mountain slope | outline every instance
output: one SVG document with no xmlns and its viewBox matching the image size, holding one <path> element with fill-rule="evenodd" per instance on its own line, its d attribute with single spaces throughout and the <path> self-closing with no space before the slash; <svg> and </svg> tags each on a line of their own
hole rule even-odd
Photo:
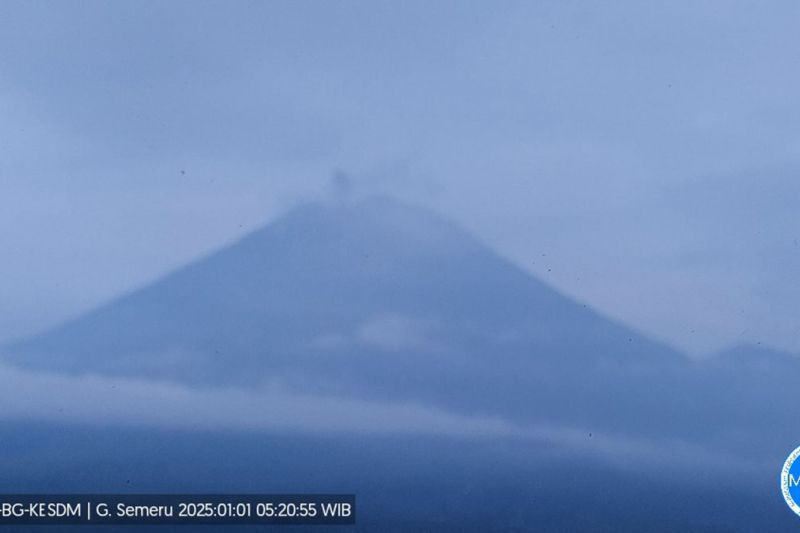
<svg viewBox="0 0 800 533">
<path fill-rule="evenodd" d="M 402 351 L 405 358 L 432 357 L 437 349 L 470 353 L 482 345 L 493 352 L 479 354 L 485 359 L 504 356 L 501 352 L 526 352 L 531 358 L 587 361 L 631 362 L 639 358 L 679 356 L 565 298 L 501 258 L 459 228 L 426 211 L 383 199 L 375 199 L 348 206 L 307 205 L 236 243 L 86 315 L 12 347 L 17 362 L 49 369 L 167 377 L 172 379 L 214 381 L 258 379 L 320 351 Z"/>
<path fill-rule="evenodd" d="M 502 258 L 461 229 L 429 212 L 380 198 L 350 205 L 306 205 L 223 249 L 74 320 L 3 349 L 15 364 L 52 373 L 61 372 L 175 381 L 195 387 L 257 388 L 274 384 L 322 401 L 345 398 L 372 405 L 421 404 L 449 414 L 476 414 L 508 426 L 568 437 L 545 442 L 496 437 L 455 438 L 408 436 L 331 435 L 322 429 L 307 436 L 167 430 L 157 432 L 79 428 L 71 438 L 61 427 L 11 426 L 4 434 L 10 458 L 1 468 L 18 486 L 33 451 L 38 466 L 28 486 L 39 490 L 65 484 L 73 490 L 90 490 L 133 477 L 135 489 L 164 490 L 162 483 L 182 483 L 196 492 L 199 486 L 264 490 L 264 479 L 280 490 L 350 490 L 373 496 L 363 516 L 383 525 L 406 517 L 437 522 L 420 509 L 444 509 L 449 524 L 479 523 L 472 513 L 488 501 L 505 502 L 509 521 L 485 520 L 503 530 L 529 522 L 561 530 L 577 516 L 571 506 L 576 501 L 596 510 L 576 520 L 591 531 L 605 518 L 610 530 L 638 529 L 640 519 L 667 529 L 708 531 L 709 524 L 783 523 L 778 492 L 768 495 L 787 453 L 798 444 L 791 388 L 800 365 L 796 357 L 745 346 L 696 362 L 570 300 Z M 211 468 L 221 450 L 242 463 L 237 469 Z M 401 487 L 408 501 L 384 494 L 386 487 Z M 119 401 L 119 390 L 109 386 L 108 399 Z M 575 479 L 593 479 L 589 492 Z M 333 407 L 324 416 L 347 416 Z M 731 467 L 730 482 L 717 475 Z M 655 509 L 667 520 L 652 522 Z M 641 507 L 652 500 L 660 502 L 652 509 Z M 192 404 L 205 417 L 204 405 Z"/>
<path fill-rule="evenodd" d="M 687 414 L 697 396 L 679 388 L 690 363 L 682 355 L 608 319 L 562 295 L 505 260 L 457 226 L 428 211 L 385 199 L 372 199 L 349 205 L 306 205 L 233 244 L 87 314 L 6 349 L 15 364 L 47 371 L 163 379 L 197 385 L 226 386 L 276 384 L 293 390 L 363 399 L 429 403 L 460 412 L 641 432 L 663 432 L 665 421 L 687 428 L 704 420 Z"/>
<path fill-rule="evenodd" d="M 305 205 L 231 245 L 85 315 L 4 350 L 15 364 L 47 371 L 167 380 L 198 386 L 278 386 L 298 392 L 373 401 L 424 403 L 460 413 L 494 416 L 521 422 L 585 428 L 640 437 L 668 437 L 737 448 L 757 442 L 762 448 L 784 442 L 789 430 L 782 424 L 789 387 L 800 366 L 792 358 L 759 371 L 763 357 L 721 357 L 701 364 L 606 318 L 554 290 L 502 258 L 455 225 L 430 212 L 383 198 L 346 205 Z"/>
</svg>

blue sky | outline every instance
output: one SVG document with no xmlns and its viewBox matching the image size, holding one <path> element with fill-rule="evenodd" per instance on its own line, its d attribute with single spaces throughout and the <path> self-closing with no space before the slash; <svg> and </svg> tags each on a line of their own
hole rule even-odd
<svg viewBox="0 0 800 533">
<path fill-rule="evenodd" d="M 800 244 L 800 220 L 796 215 L 800 194 L 799 67 L 797 23 L 800 7 L 795 2 L 617 2 L 611 5 L 588 2 L 169 2 L 3 2 L 0 6 L 0 286 L 0 340 L 38 330 L 139 285 L 270 220 L 298 203 L 325 195 L 334 170 L 346 171 L 362 194 L 387 193 L 432 207 L 464 224 L 500 252 L 563 291 L 697 355 L 739 342 L 760 342 L 800 352 Z"/>
</svg>

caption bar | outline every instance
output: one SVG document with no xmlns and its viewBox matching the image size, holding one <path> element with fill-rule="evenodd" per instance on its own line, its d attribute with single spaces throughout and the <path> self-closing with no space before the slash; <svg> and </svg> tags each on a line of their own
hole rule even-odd
<svg viewBox="0 0 800 533">
<path fill-rule="evenodd" d="M 167 495 L 145 494 L 115 495 L 27 495 L 0 495 L 0 525 L 56 524 L 61 525 L 177 525 L 181 524 L 192 525 L 338 525 L 355 524 L 355 495 L 314 494 L 264 495 Z"/>
</svg>

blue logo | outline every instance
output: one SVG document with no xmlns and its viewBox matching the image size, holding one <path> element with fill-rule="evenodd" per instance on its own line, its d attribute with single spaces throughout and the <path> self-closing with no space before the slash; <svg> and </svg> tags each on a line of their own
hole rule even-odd
<svg viewBox="0 0 800 533">
<path fill-rule="evenodd" d="M 789 456 L 784 464 L 781 475 L 781 488 L 783 496 L 787 504 L 796 514 L 800 515 L 800 459 L 800 447 L 797 447 Z"/>
</svg>

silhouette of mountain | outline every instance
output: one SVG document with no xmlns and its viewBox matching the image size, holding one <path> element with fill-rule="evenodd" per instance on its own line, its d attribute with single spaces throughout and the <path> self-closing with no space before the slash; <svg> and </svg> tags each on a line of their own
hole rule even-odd
<svg viewBox="0 0 800 533">
<path fill-rule="evenodd" d="M 702 365 L 607 318 L 559 293 L 503 258 L 456 225 L 428 211 L 383 198 L 350 203 L 305 205 L 229 246 L 61 326 L 7 348 L 18 365 L 53 371 L 164 379 L 192 384 L 250 386 L 271 382 L 296 391 L 362 399 L 421 402 L 463 412 L 645 436 L 714 440 L 736 427 L 772 421 L 761 398 L 764 383 L 748 383 L 743 367 L 726 358 Z M 753 402 L 742 407 L 742 397 Z"/>
<path fill-rule="evenodd" d="M 256 388 L 277 382 L 283 389 L 332 397 L 430 405 L 450 412 L 485 415 L 523 427 L 548 427 L 569 432 L 569 440 L 537 442 L 516 438 L 388 437 L 315 433 L 300 437 L 282 434 L 166 429 L 63 428 L 56 425 L 21 424 L 4 428 L 5 470 L 15 489 L 96 491 L 133 478 L 132 490 L 264 490 L 266 478 L 270 490 L 358 491 L 364 501 L 363 529 L 523 530 L 532 523 L 544 531 L 656 529 L 681 531 L 780 529 L 792 518 L 769 493 L 786 453 L 797 445 L 791 387 L 798 370 L 798 358 L 759 347 L 741 346 L 704 360 L 693 360 L 569 299 L 503 258 L 457 226 L 428 211 L 384 198 L 349 204 L 303 206 L 237 242 L 59 327 L 5 348 L 14 364 L 51 373 L 95 374 L 164 380 L 205 387 Z M 635 470 L 617 468 L 632 451 L 640 458 Z M 37 469 L 24 473 L 13 465 L 29 464 L 34 443 Z M 218 462 L 220 448 L 230 455 L 225 468 L 207 469 Z M 685 458 L 701 468 L 687 473 Z M 573 480 L 591 479 L 593 491 Z M 703 470 L 703 458 L 720 462 Z M 733 465 L 729 477 L 717 476 Z M 574 435 L 586 435 L 583 447 Z M 624 444 L 608 450 L 609 441 Z"/>
<path fill-rule="evenodd" d="M 491 365 L 511 353 L 522 353 L 531 361 L 553 360 L 561 364 L 635 364 L 642 359 L 681 357 L 674 352 L 604 318 L 556 292 L 491 251 L 460 228 L 427 211 L 384 199 L 373 199 L 350 205 L 306 205 L 219 251 L 77 319 L 12 347 L 20 362 L 50 369 L 166 377 L 178 380 L 258 380 L 312 360 L 322 352 L 334 351 L 343 359 L 351 352 L 401 352 L 404 359 L 431 363 L 451 352 L 461 356 L 451 359 L 452 366 L 474 364 L 463 357 L 476 351 Z"/>
</svg>

